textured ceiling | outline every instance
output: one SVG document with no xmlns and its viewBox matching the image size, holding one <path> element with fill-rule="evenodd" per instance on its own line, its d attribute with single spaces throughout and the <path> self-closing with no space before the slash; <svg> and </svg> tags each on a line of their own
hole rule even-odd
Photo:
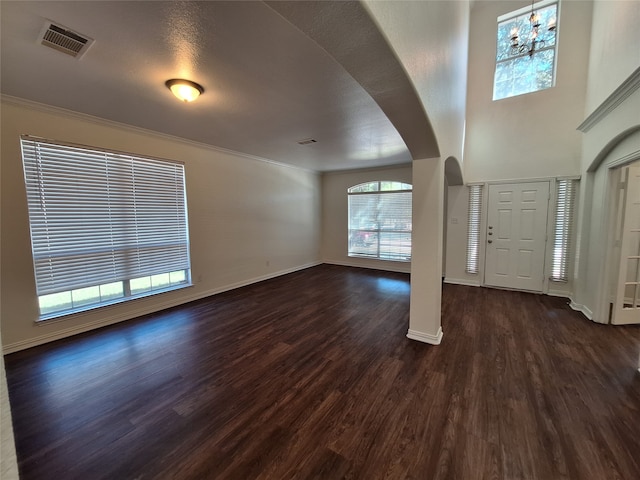
<svg viewBox="0 0 640 480">
<path fill-rule="evenodd" d="M 330 4 L 310 3 L 308 12 L 298 6 L 288 19 L 263 2 L 185 2 L 119 1 L 113 2 L 1 1 L 1 89 L 2 93 L 273 160 L 319 171 L 360 168 L 408 163 L 416 142 L 406 125 L 402 126 L 402 108 L 390 115 L 389 105 L 410 105 L 417 99 L 390 50 L 371 28 L 372 22 L 360 16 L 353 28 L 366 28 L 367 43 L 357 47 L 367 52 L 367 64 L 357 60 L 357 49 L 350 49 L 346 57 L 336 45 L 350 41 L 347 28 L 336 29 L 332 38 L 309 38 L 308 32 L 322 28 L 323 20 L 336 16 Z M 95 43 L 80 60 L 38 44 L 37 38 L 47 19 L 95 39 Z M 163 84 L 168 78 L 187 78 L 203 85 L 206 92 L 193 104 L 181 104 Z M 420 106 L 421 122 L 414 131 L 423 131 L 428 122 Z M 318 142 L 301 147 L 296 141 L 314 137 Z M 378 77 L 394 67 L 392 78 Z M 318 17 L 319 5 L 326 13 Z M 402 84 L 407 92 L 393 85 Z"/>
</svg>

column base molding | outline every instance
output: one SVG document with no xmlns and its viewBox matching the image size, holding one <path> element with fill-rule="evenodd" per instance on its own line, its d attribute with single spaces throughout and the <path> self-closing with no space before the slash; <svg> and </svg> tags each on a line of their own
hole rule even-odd
<svg viewBox="0 0 640 480">
<path fill-rule="evenodd" d="M 414 340 L 433 345 L 439 345 L 441 342 L 443 336 L 443 332 L 440 326 L 436 335 L 434 335 L 409 329 L 407 335 L 408 338 Z"/>
</svg>

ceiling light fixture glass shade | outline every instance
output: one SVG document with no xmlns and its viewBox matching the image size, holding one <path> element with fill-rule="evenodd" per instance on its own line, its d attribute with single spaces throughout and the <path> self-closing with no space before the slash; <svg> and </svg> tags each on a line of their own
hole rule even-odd
<svg viewBox="0 0 640 480">
<path fill-rule="evenodd" d="M 543 38 L 541 28 L 541 17 L 534 9 L 534 2 L 532 0 L 531 11 L 529 18 L 529 39 L 525 38 L 521 43 L 520 29 L 515 25 L 510 32 L 510 55 L 517 56 L 526 52 L 531 58 L 537 50 L 544 48 L 547 44 L 551 45 L 555 43 L 556 19 L 555 15 L 548 19 L 546 26 L 547 34 L 548 38 Z M 552 5 L 551 7 L 545 7 L 544 10 L 549 10 L 552 8 L 555 13 L 556 7 Z"/>
<path fill-rule="evenodd" d="M 166 81 L 165 84 L 178 99 L 184 102 L 191 102 L 198 98 L 204 91 L 204 88 L 200 85 L 191 81 L 183 79 L 172 79 Z"/>
</svg>

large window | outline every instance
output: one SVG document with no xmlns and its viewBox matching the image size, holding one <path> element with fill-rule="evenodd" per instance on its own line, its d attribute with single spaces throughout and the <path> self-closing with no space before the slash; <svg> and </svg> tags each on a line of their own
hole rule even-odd
<svg viewBox="0 0 640 480">
<path fill-rule="evenodd" d="M 189 285 L 190 281 L 190 265 L 184 177 L 184 166 L 179 163 L 72 145 L 23 136 L 21 140 L 37 292 L 42 320 Z"/>
<path fill-rule="evenodd" d="M 412 185 L 393 181 L 375 181 L 354 186 L 348 189 L 349 221 L 349 240 L 348 255 L 354 257 L 363 257 L 397 261 L 411 261 L 412 201 Z"/>
<path fill-rule="evenodd" d="M 550 280 L 557 282 L 568 282 L 569 270 L 573 240 L 575 202 L 578 180 L 574 179 L 562 179 L 556 181 L 556 195 L 555 224 L 553 242 L 553 249 Z"/>
<path fill-rule="evenodd" d="M 497 100 L 550 88 L 555 85 L 555 62 L 558 27 L 558 2 L 544 1 L 533 4 L 533 11 L 537 16 L 535 21 L 531 21 L 532 9 L 529 7 L 498 17 L 497 36 L 496 61 L 494 84 L 493 100 Z M 516 41 L 520 47 L 512 46 L 514 36 L 518 36 Z M 532 26 L 539 25 L 536 32 Z"/>
</svg>

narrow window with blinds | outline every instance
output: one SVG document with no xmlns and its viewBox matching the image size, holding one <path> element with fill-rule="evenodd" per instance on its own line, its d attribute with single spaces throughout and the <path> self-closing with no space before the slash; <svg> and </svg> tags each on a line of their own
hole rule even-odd
<svg viewBox="0 0 640 480">
<path fill-rule="evenodd" d="M 466 266 L 466 272 L 470 274 L 479 274 L 479 256 L 480 238 L 481 218 L 482 196 L 482 185 L 470 185 L 469 190 L 468 219 L 467 243 Z"/>
<path fill-rule="evenodd" d="M 184 167 L 181 163 L 62 143 L 22 135 L 21 142 L 37 293 L 40 307 L 40 319 L 44 320 L 190 285 L 190 267 L 184 172 Z"/>
<path fill-rule="evenodd" d="M 348 189 L 348 224 L 349 234 L 348 257 L 363 257 L 394 261 L 407 262 L 411 260 L 412 204 L 412 185 L 400 182 L 390 181 L 375 181 L 357 185 Z"/>
<path fill-rule="evenodd" d="M 556 282 L 568 282 L 570 255 L 573 238 L 573 231 L 575 199 L 578 181 L 574 179 L 564 179 L 556 181 L 556 201 L 555 222 L 551 274 L 550 280 Z"/>
</svg>

